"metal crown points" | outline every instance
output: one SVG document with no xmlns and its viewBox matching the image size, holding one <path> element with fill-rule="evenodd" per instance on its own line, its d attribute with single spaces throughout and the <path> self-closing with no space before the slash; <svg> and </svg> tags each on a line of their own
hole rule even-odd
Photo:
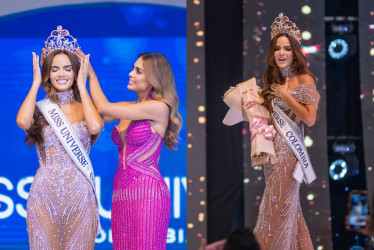
<svg viewBox="0 0 374 250">
<path fill-rule="evenodd" d="M 283 15 L 283 13 L 280 13 L 278 18 L 277 16 L 271 26 L 271 39 L 273 39 L 277 34 L 281 33 L 285 33 L 291 35 L 299 44 L 300 45 L 302 40 L 300 31 L 297 27 L 295 23 L 291 22 L 288 17 Z"/>
<path fill-rule="evenodd" d="M 53 30 L 50 35 L 45 42 L 46 56 L 50 53 L 55 50 L 65 50 L 73 53 L 78 49 L 80 49 L 76 39 L 70 35 L 68 30 L 64 29 L 63 30 L 61 25 L 59 25 L 58 27 L 57 25 L 57 30 Z"/>
</svg>

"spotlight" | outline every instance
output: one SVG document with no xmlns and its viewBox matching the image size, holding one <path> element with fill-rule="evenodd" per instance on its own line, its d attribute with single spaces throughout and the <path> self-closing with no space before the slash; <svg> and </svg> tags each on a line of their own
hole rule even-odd
<svg viewBox="0 0 374 250">
<path fill-rule="evenodd" d="M 301 9 L 302 13 L 306 15 L 309 15 L 311 12 L 311 7 L 307 5 L 304 5 Z"/>
<path fill-rule="evenodd" d="M 364 250 L 364 248 L 358 245 L 357 245 L 350 247 L 350 249 L 348 250 Z"/>
<path fill-rule="evenodd" d="M 331 25 L 331 29 L 333 33 L 343 34 L 344 33 L 349 33 L 353 32 L 354 29 L 353 24 L 349 23 L 343 24 L 334 23 Z"/>
<path fill-rule="evenodd" d="M 349 50 L 349 46 L 347 42 L 343 39 L 336 39 L 332 41 L 331 41 L 329 45 L 328 46 L 328 52 L 331 58 L 336 59 L 340 59 L 346 56 Z"/>
<path fill-rule="evenodd" d="M 320 52 L 320 46 L 318 45 L 307 46 L 303 45 L 302 44 L 301 49 L 304 55 L 314 54 L 318 54 L 319 50 Z"/>
<path fill-rule="evenodd" d="M 332 146 L 334 153 L 346 154 L 347 153 L 354 153 L 356 149 L 356 144 L 355 146 L 354 142 L 346 143 L 340 143 L 334 142 L 333 146 Z"/>
<path fill-rule="evenodd" d="M 328 38 L 329 43 L 328 44 L 327 48 L 329 56 L 333 59 L 337 61 L 345 59 L 356 54 L 357 48 L 357 40 L 355 35 L 353 34 L 344 34 L 342 35 L 333 35 Z"/>
<path fill-rule="evenodd" d="M 302 39 L 305 40 L 310 40 L 312 36 L 312 34 L 308 31 L 303 31 L 302 34 Z"/>
<path fill-rule="evenodd" d="M 327 43 L 327 48 L 329 56 L 333 59 L 337 61 L 341 59 L 345 59 L 356 54 L 357 48 L 357 39 L 354 33 L 355 27 L 353 23 L 349 21 L 349 18 L 345 18 L 340 19 L 336 17 L 334 22 L 330 24 L 331 35 L 328 36 Z"/>
<path fill-rule="evenodd" d="M 329 167 L 329 172 L 330 178 L 331 178 L 336 181 L 336 180 L 340 180 L 344 178 L 346 175 L 348 171 L 348 166 L 346 162 L 342 159 L 338 159 L 331 163 L 331 164 Z"/>
</svg>

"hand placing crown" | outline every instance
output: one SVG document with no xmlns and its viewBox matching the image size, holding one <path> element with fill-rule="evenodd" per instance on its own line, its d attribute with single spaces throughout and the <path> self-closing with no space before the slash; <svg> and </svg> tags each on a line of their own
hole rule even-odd
<svg viewBox="0 0 374 250">
<path fill-rule="evenodd" d="M 77 39 L 70 35 L 68 30 L 64 29 L 63 30 L 61 25 L 59 25 L 58 27 L 57 25 L 57 30 L 53 30 L 50 35 L 45 42 L 45 52 L 47 56 L 50 53 L 55 50 L 65 50 L 73 53 L 80 48 L 77 42 Z"/>
<path fill-rule="evenodd" d="M 278 18 L 277 16 L 271 26 L 271 39 L 273 39 L 276 35 L 280 33 L 284 33 L 288 34 L 294 38 L 299 44 L 300 45 L 302 40 L 300 31 L 297 27 L 295 23 L 291 22 L 287 16 L 283 16 L 283 13 L 280 13 Z"/>
</svg>

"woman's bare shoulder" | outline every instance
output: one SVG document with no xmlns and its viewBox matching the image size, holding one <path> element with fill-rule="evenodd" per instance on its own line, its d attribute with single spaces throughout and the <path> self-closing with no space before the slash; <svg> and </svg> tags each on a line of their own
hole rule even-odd
<svg viewBox="0 0 374 250">
<path fill-rule="evenodd" d="M 314 77 L 310 76 L 312 75 L 307 74 L 303 74 L 303 75 L 298 76 L 298 79 L 299 85 L 306 84 L 311 84 L 315 85 L 315 81 Z"/>
</svg>

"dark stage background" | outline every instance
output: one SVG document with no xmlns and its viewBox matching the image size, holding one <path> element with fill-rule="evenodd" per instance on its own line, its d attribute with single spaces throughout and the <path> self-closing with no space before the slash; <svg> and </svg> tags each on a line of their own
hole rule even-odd
<svg viewBox="0 0 374 250">
<path fill-rule="evenodd" d="M 373 86 L 374 66 L 374 2 L 363 0 L 358 1 L 296 0 L 287 1 L 255 0 L 232 1 L 216 0 L 190 0 L 187 5 L 191 19 L 187 31 L 188 40 L 191 44 L 188 50 L 188 114 L 195 124 L 190 130 L 199 135 L 206 135 L 206 142 L 200 137 L 193 139 L 202 142 L 199 148 L 189 151 L 192 157 L 206 151 L 206 157 L 198 165 L 202 167 L 206 164 L 206 176 L 201 176 L 205 169 L 190 168 L 190 163 L 200 161 L 195 158 L 188 161 L 188 180 L 194 183 L 188 190 L 196 190 L 188 194 L 188 209 L 201 212 L 207 220 L 201 220 L 188 228 L 188 249 L 197 249 L 201 237 L 207 237 L 209 243 L 227 237 L 230 231 L 239 226 L 254 227 L 264 187 L 263 168 L 252 169 L 249 159 L 250 148 L 248 133 L 248 124 L 239 124 L 231 127 L 223 126 L 222 121 L 228 109 L 222 100 L 223 93 L 230 87 L 255 75 L 261 87 L 261 78 L 265 68 L 264 58 L 270 41 L 270 27 L 275 17 L 282 12 L 298 25 L 303 34 L 302 49 L 308 60 L 310 69 L 318 79 L 317 88 L 321 96 L 316 125 L 311 128 L 306 127 L 305 140 L 318 178 L 310 185 L 303 184 L 300 193 L 302 208 L 315 249 L 348 249 L 353 246 L 367 247 L 368 239 L 352 232 L 347 232 L 344 228 L 344 218 L 347 212 L 346 200 L 350 189 L 366 189 L 366 183 L 370 190 L 374 190 L 373 168 L 374 164 L 373 132 L 374 120 L 374 90 Z M 351 46 L 347 57 L 340 61 L 330 59 L 327 50 L 332 38 L 343 38 L 347 36 L 355 35 L 357 39 L 357 46 Z M 348 163 L 347 174 L 342 179 L 334 180 L 329 176 L 330 164 L 337 159 L 346 159 Z M 204 102 L 205 97 L 206 126 L 197 126 L 199 114 L 195 109 Z M 207 187 L 199 192 L 192 178 L 198 179 L 198 175 L 206 181 Z M 197 222 L 199 217 L 196 211 L 187 214 L 187 222 Z M 343 32 L 332 32 L 331 24 L 339 25 L 343 23 Z M 205 37 L 197 38 L 196 20 L 200 25 L 198 29 Z M 203 41 L 202 47 L 196 49 L 196 40 Z M 341 174 L 340 166 L 332 173 Z M 333 65 L 347 63 L 346 68 Z M 337 150 L 334 144 L 340 146 L 344 152 Z M 201 204 L 207 205 L 206 215 Z M 355 148 L 353 152 L 350 147 L 353 141 Z M 355 28 L 345 30 L 344 25 Z"/>
</svg>

